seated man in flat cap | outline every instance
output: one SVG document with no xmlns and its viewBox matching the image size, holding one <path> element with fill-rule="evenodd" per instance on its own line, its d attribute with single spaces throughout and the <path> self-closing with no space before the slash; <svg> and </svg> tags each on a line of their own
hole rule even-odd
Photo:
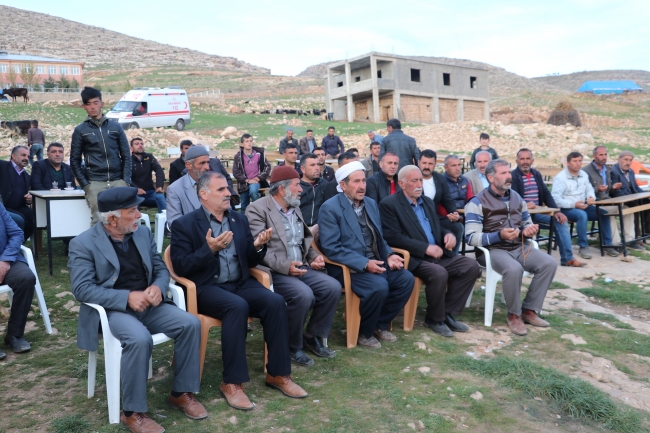
<svg viewBox="0 0 650 433">
<path fill-rule="evenodd" d="M 289 345 L 292 363 L 309 366 L 315 362 L 303 350 L 303 344 L 319 357 L 332 358 L 337 354 L 322 343 L 328 337 L 342 290 L 339 282 L 322 271 L 325 267 L 324 259 L 312 246 L 313 237 L 302 215 L 300 208 L 300 200 L 302 189 L 298 173 L 291 166 L 279 166 L 274 169 L 270 181 L 270 194 L 250 205 L 246 211 L 252 233 L 256 234 L 268 229 L 273 229 L 262 264 L 269 267 L 272 272 L 275 292 L 283 296 L 287 305 L 289 332 Z M 303 329 L 311 309 L 311 317 L 303 335 Z"/>
<path fill-rule="evenodd" d="M 378 206 L 374 200 L 365 197 L 366 187 L 366 179 L 364 167 L 359 161 L 353 161 L 339 168 L 336 173 L 336 179 L 340 192 L 321 206 L 319 217 L 319 241 L 322 251 L 328 259 L 348 266 L 352 272 L 352 290 L 360 299 L 360 311 L 361 319 L 358 344 L 372 348 L 381 348 L 379 340 L 391 342 L 398 338 L 388 331 L 388 326 L 410 298 L 414 283 L 413 275 L 403 268 L 403 259 L 390 248 L 384 239 Z M 331 275 L 335 277 L 340 276 L 340 268 L 332 267 Z"/>
<path fill-rule="evenodd" d="M 229 190 L 231 194 L 236 196 L 230 176 L 223 167 L 220 161 L 215 158 L 210 158 L 208 150 L 202 145 L 193 145 L 186 151 L 185 158 L 185 169 L 182 177 L 168 187 L 166 192 L 167 196 L 167 223 L 170 228 L 174 220 L 199 208 L 200 204 L 197 194 L 196 187 L 196 183 L 201 174 L 207 171 L 214 171 L 222 174 L 227 181 Z"/>
<path fill-rule="evenodd" d="M 265 288 L 249 274 L 249 268 L 258 265 L 267 252 L 266 244 L 269 240 L 273 229 L 262 230 L 254 240 L 246 216 L 230 210 L 230 195 L 226 180 L 220 173 L 206 172 L 199 178 L 197 187 L 201 202 L 200 208 L 176 220 L 172 226 L 172 236 L 170 252 L 174 270 L 181 276 L 188 278 L 196 284 L 198 312 L 222 320 L 221 343 L 223 363 L 223 374 L 220 389 L 230 407 L 242 410 L 249 410 L 255 407 L 243 391 L 242 382 L 249 382 L 246 354 L 247 318 L 251 316 L 260 318 L 268 348 L 268 358 L 266 384 L 293 398 L 304 398 L 308 394 L 290 378 L 291 366 L 288 338 L 287 308 L 283 297 Z"/>
<path fill-rule="evenodd" d="M 434 332 L 446 337 L 452 337 L 454 332 L 468 332 L 469 326 L 455 320 L 454 315 L 460 315 L 481 271 L 475 259 L 453 253 L 457 241 L 454 234 L 441 226 L 432 200 L 423 195 L 423 176 L 418 166 L 408 165 L 399 170 L 398 179 L 401 191 L 385 198 L 379 205 L 384 236 L 387 242 L 394 247 L 405 249 L 410 252 L 409 270 L 426 284 L 427 312 L 424 324 Z"/>
<path fill-rule="evenodd" d="M 105 308 L 112 334 L 119 340 L 123 348 L 121 360 L 122 400 L 123 412 L 119 419 L 134 432 L 163 432 L 164 428 L 147 416 L 147 377 L 152 348 L 152 334 L 163 333 L 174 340 L 174 382 L 168 400 L 171 405 L 180 408 L 191 419 L 207 418 L 207 412 L 194 396 L 199 390 L 199 352 L 201 325 L 196 317 L 176 307 L 166 296 L 170 275 L 157 249 L 151 231 L 140 227 L 138 206 L 143 200 L 134 187 L 115 187 L 101 192 L 97 195 L 99 223 L 73 239 L 69 247 L 69 263 L 72 291 L 78 302 L 98 304 Z M 93 309 L 82 303 L 78 323 L 78 348 L 95 352 L 98 346 L 99 314 Z"/>
</svg>

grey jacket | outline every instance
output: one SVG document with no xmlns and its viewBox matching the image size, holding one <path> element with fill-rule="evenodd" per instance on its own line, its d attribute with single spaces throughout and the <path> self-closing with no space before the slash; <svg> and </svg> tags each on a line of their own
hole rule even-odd
<svg viewBox="0 0 650 433">
<path fill-rule="evenodd" d="M 376 173 L 373 169 L 372 159 L 372 155 L 367 156 L 369 157 L 363 159 L 360 161 L 364 167 L 366 171 L 366 176 L 367 180 L 369 178 Z"/>
<path fill-rule="evenodd" d="M 193 185 L 189 174 L 185 174 L 179 179 L 168 187 L 166 191 L 167 213 L 167 223 L 170 228 L 174 221 L 180 217 L 189 213 L 199 208 L 200 204 L 196 191 Z"/>
<path fill-rule="evenodd" d="M 483 184 L 480 178 L 478 169 L 472 169 L 463 175 L 467 178 L 471 185 L 474 196 L 484 189 Z"/>
<path fill-rule="evenodd" d="M 70 165 L 73 173 L 82 188 L 92 181 L 108 181 L 121 180 L 131 185 L 132 162 L 129 143 L 123 129 L 117 122 L 113 122 L 104 117 L 102 119 L 101 127 L 97 126 L 89 116 L 87 119 L 75 128 L 71 138 Z M 85 170 L 81 164 L 83 157 L 85 164 Z"/>
<path fill-rule="evenodd" d="M 120 273 L 119 261 L 111 242 L 101 223 L 99 223 L 78 236 L 72 239 L 69 245 L 69 260 L 70 276 L 72 291 L 76 299 L 81 302 L 98 304 L 107 310 L 126 311 L 128 303 L 129 290 L 115 289 L 113 286 Z M 163 301 L 170 302 L 166 295 L 170 279 L 170 275 L 161 257 L 157 252 L 155 241 L 150 231 L 145 227 L 140 227 L 133 235 L 133 240 L 142 260 L 147 277 L 147 285 L 156 285 L 161 288 Z M 79 312 L 77 344 L 80 349 L 92 351 L 97 350 L 98 342 L 99 315 L 97 311 L 86 305 L 82 304 Z"/>
<path fill-rule="evenodd" d="M 414 138 L 407 135 L 401 130 L 394 130 L 385 137 L 384 137 L 380 146 L 381 150 L 380 157 L 387 152 L 393 152 L 399 156 L 399 169 L 407 165 L 418 165 L 418 161 L 420 156 L 420 152 L 416 145 L 416 142 Z"/>
<path fill-rule="evenodd" d="M 606 199 L 611 198 L 610 193 L 612 185 L 611 177 L 611 173 L 612 169 L 611 166 L 606 166 L 606 173 L 607 185 L 610 187 L 605 191 L 598 191 L 598 186 L 604 185 L 603 180 L 600 174 L 592 161 L 591 163 L 582 169 L 589 176 L 589 181 L 593 187 L 596 194 L 596 200 L 602 200 Z"/>
</svg>

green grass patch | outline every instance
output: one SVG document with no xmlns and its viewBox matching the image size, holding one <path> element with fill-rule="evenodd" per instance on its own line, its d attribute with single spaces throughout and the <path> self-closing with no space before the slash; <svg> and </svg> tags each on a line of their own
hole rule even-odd
<svg viewBox="0 0 650 433">
<path fill-rule="evenodd" d="M 531 397 L 537 397 L 550 400 L 555 404 L 565 413 L 576 419 L 586 419 L 597 422 L 614 431 L 626 433 L 639 432 L 642 427 L 640 414 L 632 410 L 620 408 L 610 400 L 606 394 L 584 381 L 570 377 L 554 370 L 539 366 L 529 361 L 499 357 L 494 358 L 488 361 L 482 361 L 462 356 L 454 357 L 450 365 L 454 368 L 469 371 L 475 374 L 495 380 L 501 385 L 521 391 Z"/>
<path fill-rule="evenodd" d="M 588 296 L 608 301 L 616 305 L 627 305 L 639 308 L 650 309 L 650 291 L 646 291 L 634 284 L 621 281 L 613 281 L 607 284 L 601 277 L 593 281 L 593 286 L 589 288 L 578 289 L 578 291 Z"/>
<path fill-rule="evenodd" d="M 558 281 L 553 281 L 550 286 L 549 289 L 553 290 L 554 289 L 568 289 L 571 287 L 567 285 Z"/>
<path fill-rule="evenodd" d="M 586 317 L 590 319 L 595 320 L 602 322 L 606 322 L 618 329 L 635 329 L 630 325 L 621 321 L 614 316 L 610 314 L 595 312 L 590 312 L 579 309 L 572 309 L 574 312 L 582 314 Z"/>
<path fill-rule="evenodd" d="M 83 433 L 91 431 L 91 425 L 86 419 L 79 415 L 72 415 L 58 418 L 52 421 L 51 425 L 54 432 L 57 433 Z"/>
</svg>

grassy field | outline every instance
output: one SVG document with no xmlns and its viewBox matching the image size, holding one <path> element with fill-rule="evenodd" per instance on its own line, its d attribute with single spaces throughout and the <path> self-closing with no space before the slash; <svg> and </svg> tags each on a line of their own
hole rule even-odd
<svg viewBox="0 0 650 433">
<path fill-rule="evenodd" d="M 170 432 L 268 432 L 289 431 L 312 432 L 406 432 L 415 430 L 438 432 L 514 432 L 523 431 L 592 432 L 596 431 L 641 432 L 650 430 L 648 414 L 628 408 L 582 380 L 569 377 L 572 368 L 580 364 L 561 335 L 570 332 L 587 340 L 581 351 L 608 358 L 635 380 L 647 382 L 647 367 L 630 355 L 650 356 L 650 337 L 625 329 L 612 329 L 604 323 L 617 324 L 615 317 L 586 315 L 578 311 L 562 310 L 547 316 L 553 327 L 545 332 L 533 330 L 527 337 L 510 340 L 510 333 L 504 330 L 505 309 L 497 303 L 493 328 L 483 328 L 484 295 L 477 289 L 470 307 L 461 318 L 473 327 L 471 332 L 502 339 L 506 343 L 485 360 L 475 360 L 466 354 L 476 349 L 458 338 L 442 339 L 422 326 L 426 302 L 422 292 L 414 331 L 403 332 L 401 315 L 393 324 L 399 340 L 376 351 L 360 348 L 346 349 L 342 301 L 328 343 L 339 355 L 331 360 L 318 359 L 312 368 L 294 367 L 291 375 L 311 394 L 305 400 L 292 400 L 264 386 L 262 367 L 263 345 L 259 321 L 254 322 L 246 345 L 251 382 L 245 385 L 247 394 L 258 405 L 252 412 L 240 412 L 228 407 L 217 389 L 221 380 L 220 329 L 212 330 L 199 397 L 211 415 L 204 421 L 191 421 L 165 403 L 165 396 L 172 384 L 171 365 L 172 344 L 168 343 L 154 347 L 154 376 L 148 384 L 149 414 Z M 108 425 L 101 347 L 95 398 L 86 399 L 87 353 L 75 348 L 77 314 L 69 309 L 76 304 L 70 293 L 69 276 L 61 241 L 54 241 L 54 276 L 47 275 L 47 261 L 44 255 L 36 263 L 56 334 L 46 335 L 36 306 L 29 320 L 34 322 L 26 336 L 33 348 L 29 354 L 13 355 L 0 363 L 0 393 L 5 396 L 0 432 L 63 431 L 87 431 L 110 432 L 126 431 L 122 426 Z M 638 293 L 621 301 L 636 305 L 642 297 Z M 624 283 L 609 287 L 612 292 L 625 291 Z M 7 314 L 7 301 L 0 301 L 1 312 Z"/>
</svg>

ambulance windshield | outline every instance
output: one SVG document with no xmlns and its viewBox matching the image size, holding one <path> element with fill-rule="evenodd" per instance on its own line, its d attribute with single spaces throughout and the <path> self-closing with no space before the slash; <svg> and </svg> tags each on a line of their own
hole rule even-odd
<svg viewBox="0 0 650 433">
<path fill-rule="evenodd" d="M 119 101 L 111 110 L 111 111 L 116 112 L 132 112 L 138 104 L 138 102 L 130 101 Z"/>
</svg>

